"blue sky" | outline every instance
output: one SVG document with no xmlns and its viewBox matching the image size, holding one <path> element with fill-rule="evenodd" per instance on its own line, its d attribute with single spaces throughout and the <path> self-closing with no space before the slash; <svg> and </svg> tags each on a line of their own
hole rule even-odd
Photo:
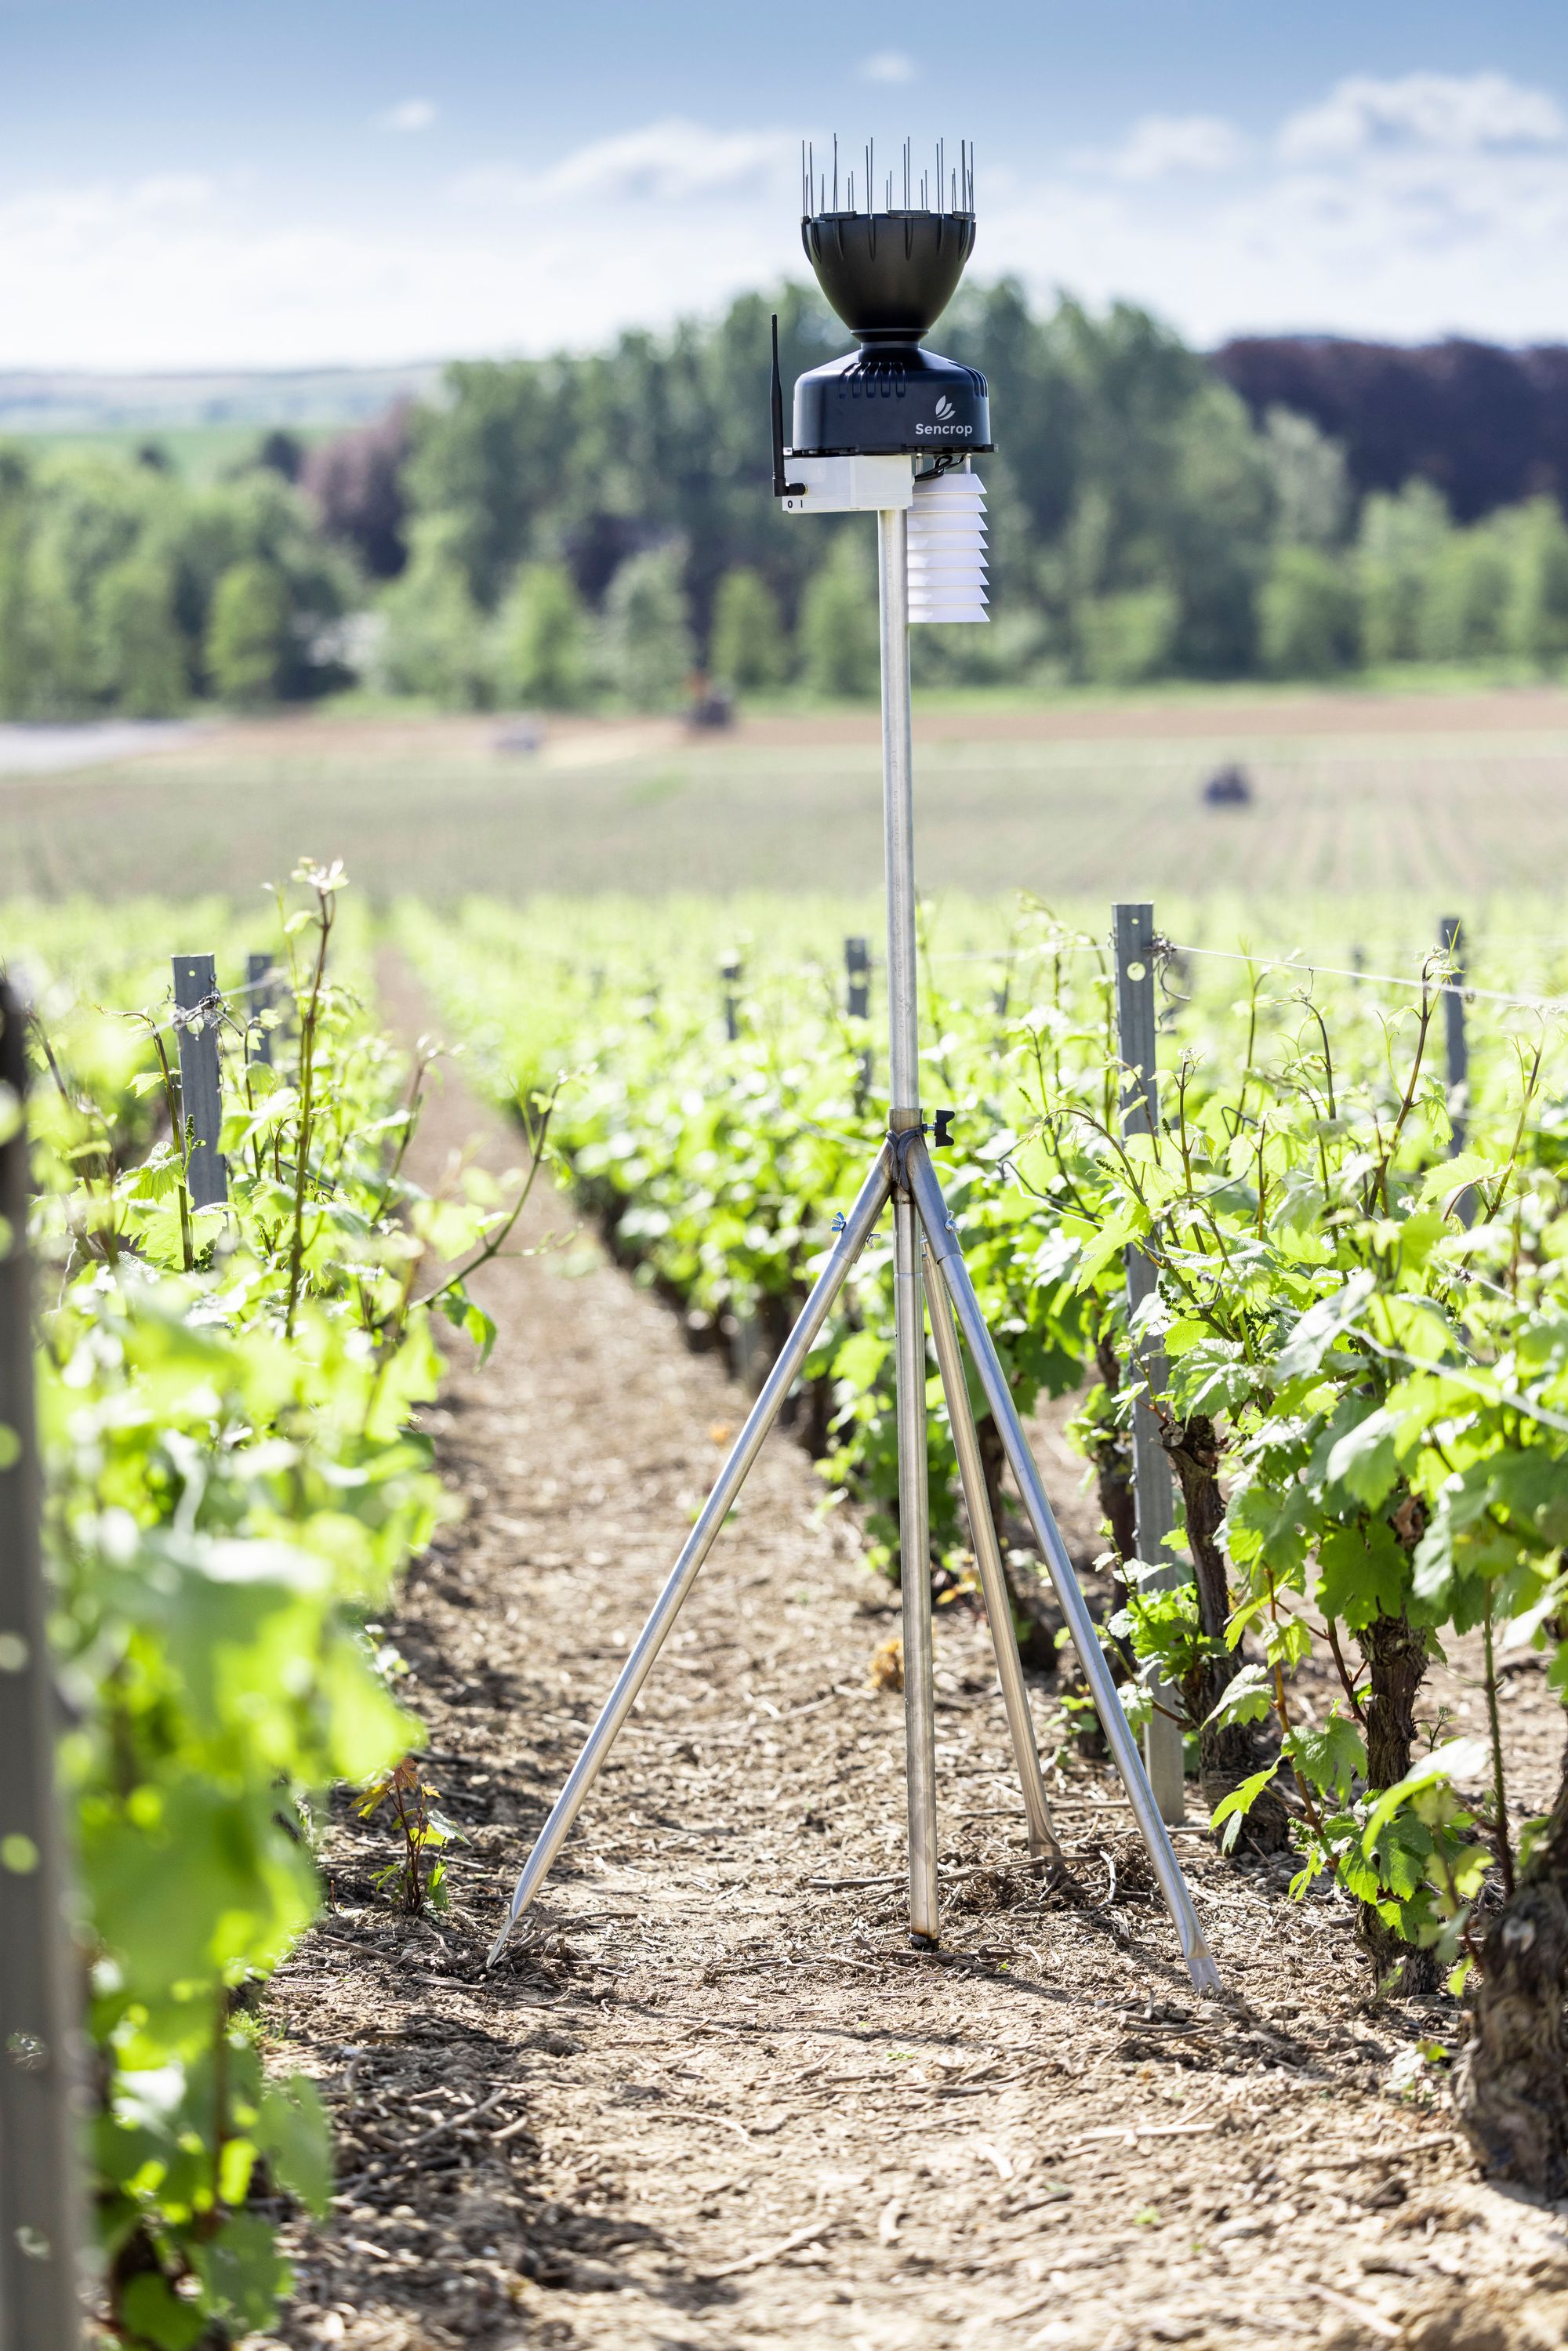
<svg viewBox="0 0 1568 2351">
<path fill-rule="evenodd" d="M 1416 338 L 1458 329 L 1511 340 L 1568 339 L 1568 13 L 1543 5 L 1338 5 L 1271 11 L 1223 0 L 1098 0 L 1094 7 L 915 0 L 896 12 L 571 0 L 501 7 L 486 0 L 267 0 L 265 7 L 105 0 L 0 0 L 0 366 L 174 368 L 382 361 L 591 344 L 626 323 L 657 324 L 798 266 L 795 155 L 802 135 L 892 148 L 904 131 L 977 143 L 981 270 L 1014 270 L 1037 290 L 1145 300 L 1203 341 L 1249 329 L 1315 329 Z M 790 37 L 827 24 L 840 36 L 831 50 Z"/>
</svg>

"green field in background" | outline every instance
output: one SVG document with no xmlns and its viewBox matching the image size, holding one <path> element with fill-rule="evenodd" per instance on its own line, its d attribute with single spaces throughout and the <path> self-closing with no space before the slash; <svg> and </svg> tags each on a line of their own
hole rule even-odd
<svg viewBox="0 0 1568 2351">
<path fill-rule="evenodd" d="M 248 894 L 305 853 L 344 858 L 363 891 L 382 903 L 407 893 L 447 904 L 476 890 L 520 901 L 542 893 L 873 893 L 881 876 L 881 801 L 876 743 L 684 742 L 575 766 L 497 748 L 500 721 L 467 730 L 322 726 L 292 748 L 264 727 L 82 775 L 0 781 L 0 861 L 5 893 L 117 898 L 135 893 Z M 1511 733 L 1443 732 L 1441 705 L 1413 705 L 1409 733 L 1295 737 L 1260 719 L 1243 735 L 1217 705 L 1213 733 L 1134 740 L 936 741 L 916 751 L 920 886 L 981 896 L 1025 889 L 1054 903 L 1176 893 L 1185 898 L 1439 897 L 1471 906 L 1491 893 L 1557 893 L 1568 870 L 1568 726 Z M 1200 788 L 1218 762 L 1240 758 L 1252 775 L 1255 803 L 1236 810 L 1205 807 Z"/>
<path fill-rule="evenodd" d="M 14 431 L 9 437 L 26 454 L 98 452 L 122 461 L 148 445 L 161 449 L 173 470 L 198 486 L 216 479 L 230 468 L 252 458 L 267 428 L 253 422 L 238 421 L 231 423 L 192 424 L 132 424 L 80 429 Z M 290 424 L 282 428 L 304 446 L 331 437 L 342 427 Z"/>
</svg>

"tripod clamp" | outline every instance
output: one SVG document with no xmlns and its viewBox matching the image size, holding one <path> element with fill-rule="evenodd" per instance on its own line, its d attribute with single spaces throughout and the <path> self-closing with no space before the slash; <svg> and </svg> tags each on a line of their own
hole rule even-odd
<svg viewBox="0 0 1568 2351">
<path fill-rule="evenodd" d="M 934 1148 L 950 1148 L 956 1141 L 951 1130 L 956 1113 L 951 1108 L 934 1112 L 932 1124 L 928 1125 L 923 1121 L 907 1128 L 889 1129 L 886 1140 L 892 1156 L 894 1185 L 898 1191 L 907 1194 L 912 1188 L 908 1179 L 906 1165 L 907 1155 L 915 1139 L 930 1135 Z"/>
</svg>

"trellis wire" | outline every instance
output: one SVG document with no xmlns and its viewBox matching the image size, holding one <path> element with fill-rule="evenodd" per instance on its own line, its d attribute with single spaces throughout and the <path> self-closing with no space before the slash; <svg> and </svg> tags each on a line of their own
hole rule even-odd
<svg viewBox="0 0 1568 2351">
<path fill-rule="evenodd" d="M 1429 995 L 1454 995 L 1537 1010 L 1568 1012 L 1568 997 L 1529 996 L 1477 987 L 1461 977 L 1445 979 L 1435 977 L 1427 979 L 1308 962 L 1295 963 L 1291 956 L 1277 956 L 1241 950 L 1218 949 L 1162 940 L 1161 948 L 1166 954 L 1192 955 L 1241 963 L 1260 970 L 1294 970 L 1303 977 L 1339 977 L 1360 984 L 1396 987 L 1416 994 L 1424 989 Z"/>
</svg>

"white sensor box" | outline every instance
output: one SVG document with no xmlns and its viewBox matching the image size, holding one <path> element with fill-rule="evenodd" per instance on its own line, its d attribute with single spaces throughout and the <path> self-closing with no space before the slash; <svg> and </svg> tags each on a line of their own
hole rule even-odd
<svg viewBox="0 0 1568 2351">
<path fill-rule="evenodd" d="M 911 507 L 914 500 L 914 459 L 907 454 L 811 456 L 786 455 L 783 466 L 788 482 L 803 486 L 800 495 L 786 495 L 780 501 L 785 513 L 838 513 L 880 511 Z"/>
</svg>

